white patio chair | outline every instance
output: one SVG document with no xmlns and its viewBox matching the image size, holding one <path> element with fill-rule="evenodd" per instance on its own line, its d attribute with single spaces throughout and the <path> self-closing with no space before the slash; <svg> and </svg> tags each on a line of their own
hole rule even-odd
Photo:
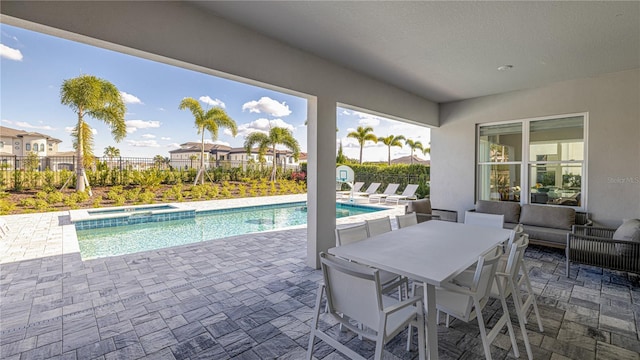
<svg viewBox="0 0 640 360">
<path fill-rule="evenodd" d="M 374 182 L 373 184 L 372 182 L 364 192 L 354 192 L 353 195 L 356 196 L 365 197 L 363 196 L 368 196 L 375 193 L 381 184 L 380 183 L 376 183 Z"/>
<path fill-rule="evenodd" d="M 402 215 L 398 215 L 396 216 L 397 224 L 399 229 L 410 226 L 418 224 L 417 216 L 415 212 L 410 213 Z"/>
<path fill-rule="evenodd" d="M 377 200 L 380 204 L 383 199 L 387 198 L 387 197 L 395 194 L 399 186 L 399 184 L 397 184 L 389 183 L 386 188 L 382 194 L 373 194 L 369 195 L 369 202 L 372 202 L 376 200 Z"/>
<path fill-rule="evenodd" d="M 480 213 L 473 211 L 465 211 L 465 217 L 464 224 L 481 226 L 490 227 L 503 228 L 504 224 L 504 215 L 489 214 L 485 213 Z"/>
<path fill-rule="evenodd" d="M 495 282 L 497 268 L 501 255 L 501 250 L 497 250 L 479 258 L 472 278 L 468 279 L 466 272 L 460 277 L 456 277 L 450 282 L 436 289 L 436 306 L 437 310 L 467 323 L 477 319 L 486 359 L 491 360 L 490 344 L 494 341 L 505 325 L 507 326 L 515 357 L 519 357 L 515 334 L 511 323 L 501 282 Z M 503 314 L 491 330 L 487 333 L 482 312 L 491 295 L 491 288 L 494 283 L 497 285 L 503 310 Z M 414 291 L 422 291 L 420 286 L 415 286 Z"/>
<path fill-rule="evenodd" d="M 375 236 L 384 233 L 392 231 L 391 222 L 389 216 L 381 218 L 375 219 L 365 221 L 368 232 L 369 237 Z"/>
<path fill-rule="evenodd" d="M 369 234 L 366 222 L 365 224 L 358 225 L 345 228 L 336 229 L 336 234 L 337 246 L 341 246 L 360 241 L 369 237 Z M 380 270 L 380 278 L 384 293 L 391 292 L 397 288 L 398 292 L 398 299 L 402 301 L 403 295 L 402 288 L 404 284 L 408 296 L 408 279 L 397 274 L 383 270 Z"/>
<path fill-rule="evenodd" d="M 412 184 L 408 184 L 401 195 L 391 195 L 386 197 L 386 202 L 394 202 L 398 205 L 400 200 L 406 200 L 412 198 L 416 199 L 415 198 L 415 193 L 420 185 Z"/>
<path fill-rule="evenodd" d="M 330 316 L 343 326 L 361 336 L 376 342 L 374 360 L 382 359 L 384 345 L 408 326 L 416 326 L 418 330 L 418 345 L 419 359 L 425 360 L 425 341 L 422 297 L 418 296 L 399 302 L 382 294 L 379 270 L 359 264 L 340 259 L 328 254 L 321 253 L 320 257 L 324 281 L 319 287 L 316 302 L 315 311 L 312 323 L 306 359 L 310 360 L 313 355 L 316 336 L 351 359 L 365 360 L 366 359 L 317 327 L 320 315 L 322 298 L 325 292 L 328 305 L 328 316 Z M 353 325 L 351 321 L 365 325 L 364 330 Z"/>
</svg>

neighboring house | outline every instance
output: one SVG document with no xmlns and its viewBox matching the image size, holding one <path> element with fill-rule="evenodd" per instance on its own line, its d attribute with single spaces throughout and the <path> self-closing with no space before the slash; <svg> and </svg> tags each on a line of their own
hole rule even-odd
<svg viewBox="0 0 640 360">
<path fill-rule="evenodd" d="M 50 155 L 58 155 L 58 145 L 62 141 L 47 135 L 36 132 L 31 132 L 0 126 L 0 155 L 10 155 L 25 156 L 32 152 L 36 152 L 38 156 L 43 157 Z"/>
<path fill-rule="evenodd" d="M 413 155 L 413 163 L 410 155 L 407 156 L 401 157 L 400 158 L 392 159 L 391 162 L 392 165 L 397 164 L 419 164 L 427 166 L 430 166 L 430 160 L 426 160 L 419 157 L 415 155 Z"/>
<path fill-rule="evenodd" d="M 35 153 L 41 158 L 39 170 L 49 168 L 53 170 L 68 169 L 73 171 L 73 152 L 58 152 L 58 145 L 62 141 L 45 134 L 16 129 L 0 126 L 0 163 L 2 163 L 4 168 L 20 168 L 22 159 L 31 153 Z"/>
<path fill-rule="evenodd" d="M 202 143 L 189 142 L 180 144 L 180 148 L 169 151 L 170 157 L 170 165 L 174 168 L 182 169 L 197 168 L 200 163 L 200 158 L 202 154 Z M 231 148 L 227 146 L 215 144 L 204 144 L 204 157 L 205 167 L 208 167 L 210 160 L 216 158 L 212 158 L 211 150 L 214 149 Z"/>
</svg>

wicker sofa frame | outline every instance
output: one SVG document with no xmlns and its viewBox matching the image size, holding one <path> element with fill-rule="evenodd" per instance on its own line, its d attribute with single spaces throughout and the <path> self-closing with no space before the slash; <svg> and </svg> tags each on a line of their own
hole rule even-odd
<svg viewBox="0 0 640 360">
<path fill-rule="evenodd" d="M 566 275 L 569 276 L 571 262 L 597 266 L 610 269 L 636 273 L 640 273 L 640 243 L 621 240 L 615 240 L 611 238 L 617 229 L 599 227 L 574 225 L 571 233 L 567 234 L 566 255 Z"/>
</svg>

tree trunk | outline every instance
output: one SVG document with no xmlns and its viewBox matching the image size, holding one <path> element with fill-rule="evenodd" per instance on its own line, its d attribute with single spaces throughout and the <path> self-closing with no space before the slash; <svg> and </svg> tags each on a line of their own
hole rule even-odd
<svg viewBox="0 0 640 360">
<path fill-rule="evenodd" d="M 390 155 L 390 150 L 391 146 L 388 146 L 388 166 L 392 165 L 391 164 Z"/>
<path fill-rule="evenodd" d="M 275 144 L 272 149 L 273 151 L 273 167 L 271 177 L 271 181 L 274 182 L 275 182 L 277 170 L 276 157 L 276 151 Z"/>
<path fill-rule="evenodd" d="M 201 129 L 202 133 L 202 140 L 201 145 L 202 143 L 201 150 L 200 169 L 198 173 L 201 178 L 201 184 L 204 185 L 204 179 L 205 177 L 203 172 L 205 171 L 204 168 L 204 131 L 205 131 L 204 127 Z"/>
<path fill-rule="evenodd" d="M 362 164 L 363 147 L 363 145 L 361 145 L 360 150 L 360 164 Z"/>
<path fill-rule="evenodd" d="M 84 167 L 83 150 L 83 145 L 84 140 L 82 136 L 83 134 L 82 127 L 83 129 L 82 110 L 83 109 L 79 109 L 78 113 L 77 134 L 77 144 L 76 148 L 77 153 L 76 176 L 76 191 L 81 192 L 85 191 Z"/>
</svg>

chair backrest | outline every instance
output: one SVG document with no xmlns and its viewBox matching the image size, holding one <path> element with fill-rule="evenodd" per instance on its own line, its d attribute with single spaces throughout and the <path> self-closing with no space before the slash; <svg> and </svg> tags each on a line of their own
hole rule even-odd
<svg viewBox="0 0 640 360">
<path fill-rule="evenodd" d="M 394 195 L 396 192 L 399 186 L 399 184 L 389 183 L 383 193 L 385 195 Z"/>
<path fill-rule="evenodd" d="M 503 228 L 504 222 L 504 215 L 500 215 L 492 214 L 482 213 L 471 211 L 466 211 L 465 214 L 465 218 L 464 223 L 469 225 L 473 225 L 489 227 Z"/>
<path fill-rule="evenodd" d="M 524 234 L 524 226 L 521 224 L 517 224 L 512 230 L 508 243 L 509 247 Z"/>
<path fill-rule="evenodd" d="M 414 196 L 414 195 L 417 190 L 419 185 L 413 184 L 408 184 L 405 188 L 401 196 L 407 197 L 411 197 Z"/>
<path fill-rule="evenodd" d="M 320 253 L 320 257 L 327 297 L 329 312 L 339 318 L 352 319 L 370 328 L 375 329 L 379 328 L 379 319 L 383 306 L 381 294 L 381 289 L 378 270 L 361 264 L 347 261 L 325 253 Z"/>
<path fill-rule="evenodd" d="M 356 182 L 351 189 L 354 192 L 359 192 L 363 186 L 364 184 L 364 182 Z"/>
<path fill-rule="evenodd" d="M 379 183 L 371 183 L 367 189 L 366 188 L 365 193 L 370 194 L 371 194 L 375 193 L 381 184 Z"/>
<path fill-rule="evenodd" d="M 366 224 L 358 225 L 346 228 L 336 229 L 336 236 L 337 246 L 347 245 L 348 244 L 357 242 L 365 239 L 368 237 L 368 233 Z"/>
<path fill-rule="evenodd" d="M 397 215 L 396 218 L 398 226 L 398 228 L 402 228 L 414 225 L 418 224 L 416 212 L 412 212 L 412 213 L 401 215 Z"/>
<path fill-rule="evenodd" d="M 512 243 L 508 253 L 508 258 L 504 269 L 499 269 L 502 271 L 509 274 L 514 280 L 519 273 L 524 259 L 524 255 L 525 251 L 528 246 L 529 242 L 529 238 L 528 234 L 524 234 Z"/>
<path fill-rule="evenodd" d="M 406 204 L 405 209 L 405 214 L 413 212 L 427 214 L 432 214 L 432 208 L 430 200 L 431 199 L 425 198 L 423 199 L 410 201 Z"/>
<path fill-rule="evenodd" d="M 366 225 L 368 232 L 369 237 L 375 236 L 384 233 L 389 232 L 392 230 L 390 218 L 388 216 L 383 218 L 368 220 L 366 220 Z"/>
<path fill-rule="evenodd" d="M 488 300 L 491 293 L 491 289 L 494 281 L 498 263 L 501 257 L 501 250 L 497 250 L 480 257 L 477 263 L 474 279 L 471 290 L 477 294 L 475 296 L 483 308 Z M 476 309 L 476 311 L 480 311 L 482 309 Z"/>
</svg>

